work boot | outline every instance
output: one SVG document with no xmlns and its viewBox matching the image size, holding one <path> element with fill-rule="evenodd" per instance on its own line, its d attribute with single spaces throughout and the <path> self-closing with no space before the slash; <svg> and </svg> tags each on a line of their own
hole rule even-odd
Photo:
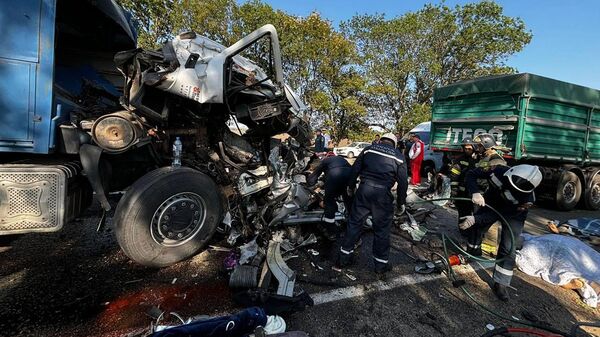
<svg viewBox="0 0 600 337">
<path fill-rule="evenodd" d="M 340 252 L 335 263 L 335 268 L 340 269 L 348 267 L 352 265 L 353 263 L 353 254 L 344 254 Z"/>
<path fill-rule="evenodd" d="M 481 247 L 474 248 L 468 247 L 467 248 L 467 253 L 473 256 L 477 257 L 481 257 L 482 255 L 482 251 Z"/>
<path fill-rule="evenodd" d="M 335 233 L 333 233 L 328 230 L 324 229 L 323 231 L 322 229 L 322 234 L 326 240 L 330 241 L 331 242 L 335 242 L 337 239 L 337 234 Z"/>
<path fill-rule="evenodd" d="M 321 233 L 325 239 L 331 242 L 335 242 L 337 239 L 337 234 L 335 230 L 335 225 L 333 224 L 327 224 L 325 223 L 320 226 L 319 227 Z"/>
<path fill-rule="evenodd" d="M 493 286 L 493 290 L 498 299 L 502 301 L 507 302 L 509 301 L 508 287 L 499 283 L 495 282 Z"/>
<path fill-rule="evenodd" d="M 361 246 L 363 242 L 361 236 L 355 244 L 354 247 L 355 250 Z"/>
<path fill-rule="evenodd" d="M 392 270 L 392 268 L 390 264 L 388 263 L 377 263 L 375 264 L 375 268 L 374 270 L 376 274 L 382 275 Z"/>
</svg>

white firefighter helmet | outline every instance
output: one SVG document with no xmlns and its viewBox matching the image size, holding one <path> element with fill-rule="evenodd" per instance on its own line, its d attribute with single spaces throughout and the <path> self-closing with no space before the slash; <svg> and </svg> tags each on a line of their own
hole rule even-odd
<svg viewBox="0 0 600 337">
<path fill-rule="evenodd" d="M 541 182 L 543 177 L 541 172 L 537 166 L 525 164 L 521 164 L 510 168 L 504 175 L 506 176 L 513 187 L 519 191 L 526 193 L 532 192 Z"/>
<path fill-rule="evenodd" d="M 379 138 L 383 139 L 384 138 L 393 141 L 395 147 L 397 144 L 397 140 L 396 136 L 392 133 L 385 133 Z"/>
</svg>

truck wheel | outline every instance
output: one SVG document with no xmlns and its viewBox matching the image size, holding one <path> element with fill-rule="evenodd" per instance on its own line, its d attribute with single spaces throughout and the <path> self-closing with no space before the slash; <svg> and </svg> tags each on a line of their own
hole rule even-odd
<svg viewBox="0 0 600 337">
<path fill-rule="evenodd" d="M 596 210 L 600 209 L 600 174 L 598 174 L 592 180 L 589 187 L 586 192 L 584 198 L 585 205 L 587 209 L 592 210 Z"/>
<path fill-rule="evenodd" d="M 347 158 L 351 159 L 354 158 L 354 154 L 351 150 L 351 152 L 348 152 L 347 157 Z"/>
<path fill-rule="evenodd" d="M 561 176 L 558 182 L 557 190 L 556 195 L 556 203 L 559 210 L 568 211 L 574 209 L 579 201 L 582 193 L 582 186 L 579 177 L 574 173 L 569 171 L 565 171 Z"/>
<path fill-rule="evenodd" d="M 206 175 L 189 168 L 178 168 L 164 167 L 151 172 L 136 181 L 127 191 L 118 204 L 114 217 L 116 238 L 124 253 L 137 263 L 151 267 L 165 267 L 190 257 L 199 252 L 213 235 L 222 215 L 222 205 L 217 185 Z"/>
</svg>

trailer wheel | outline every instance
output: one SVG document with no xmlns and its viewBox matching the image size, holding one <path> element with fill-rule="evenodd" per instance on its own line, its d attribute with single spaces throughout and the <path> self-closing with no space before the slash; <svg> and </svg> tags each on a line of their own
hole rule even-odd
<svg viewBox="0 0 600 337">
<path fill-rule="evenodd" d="M 592 180 L 589 187 L 586 192 L 584 198 L 585 205 L 587 209 L 592 210 L 596 210 L 600 209 L 600 173 L 598 173 Z"/>
<path fill-rule="evenodd" d="M 574 173 L 569 171 L 565 171 L 561 176 L 558 182 L 556 193 L 556 202 L 558 209 L 565 211 L 571 210 L 575 208 L 581 197 L 582 191 L 582 186 L 579 177 Z"/>
<path fill-rule="evenodd" d="M 222 215 L 222 205 L 217 185 L 206 175 L 189 168 L 178 168 L 164 167 L 151 172 L 139 179 L 131 186 L 118 204 L 114 217 L 116 238 L 124 253 L 137 263 L 151 267 L 165 267 L 195 255 L 203 248 L 214 233 Z"/>
</svg>

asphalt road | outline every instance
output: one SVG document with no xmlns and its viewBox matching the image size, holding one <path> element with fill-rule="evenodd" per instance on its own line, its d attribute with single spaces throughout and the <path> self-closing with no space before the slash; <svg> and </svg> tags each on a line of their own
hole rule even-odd
<svg viewBox="0 0 600 337">
<path fill-rule="evenodd" d="M 0 336 L 123 336 L 147 328 L 152 320 L 147 313 L 153 306 L 187 316 L 228 314 L 241 309 L 232 300 L 226 277 L 222 272 L 222 262 L 227 253 L 210 249 L 189 260 L 168 268 L 157 270 L 145 268 L 132 263 L 121 253 L 111 230 L 110 218 L 106 231 L 96 234 L 97 208 L 90 210 L 82 219 L 66 226 L 61 232 L 48 234 L 31 234 L 4 241 L 0 250 Z M 440 275 L 419 276 L 414 273 L 414 263 L 405 253 L 427 256 L 429 250 L 439 246 L 436 235 L 429 235 L 425 243 L 414 246 L 402 237 L 395 236 L 393 242 L 401 250 L 392 250 L 393 271 L 384 279 L 377 278 L 371 271 L 371 234 L 367 233 L 356 265 L 340 274 L 330 269 L 336 247 L 320 241 L 314 248 L 321 254 L 311 258 L 314 266 L 310 264 L 308 252 L 302 251 L 288 263 L 300 275 L 298 285 L 312 296 L 317 305 L 285 317 L 289 329 L 306 331 L 314 336 L 479 336 L 484 333 L 486 325 L 505 326 L 507 322 L 481 310 L 445 277 Z M 522 319 L 525 311 L 557 328 L 565 330 L 575 321 L 600 320 L 600 311 L 585 306 L 575 292 L 562 289 L 517 272 L 510 304 L 501 303 L 494 298 L 489 287 L 489 271 L 478 265 L 457 267 L 476 298 L 484 304 L 506 316 Z M 598 216 L 598 212 L 576 211 L 565 213 L 540 208 L 532 211 L 525 231 L 537 234 L 544 233 L 546 221 L 550 219 L 562 220 L 584 216 Z M 432 230 L 453 232 L 456 220 L 454 211 L 437 207 L 433 212 L 435 218 L 426 217 L 426 227 Z M 600 336 L 597 329 L 593 334 Z"/>
</svg>

